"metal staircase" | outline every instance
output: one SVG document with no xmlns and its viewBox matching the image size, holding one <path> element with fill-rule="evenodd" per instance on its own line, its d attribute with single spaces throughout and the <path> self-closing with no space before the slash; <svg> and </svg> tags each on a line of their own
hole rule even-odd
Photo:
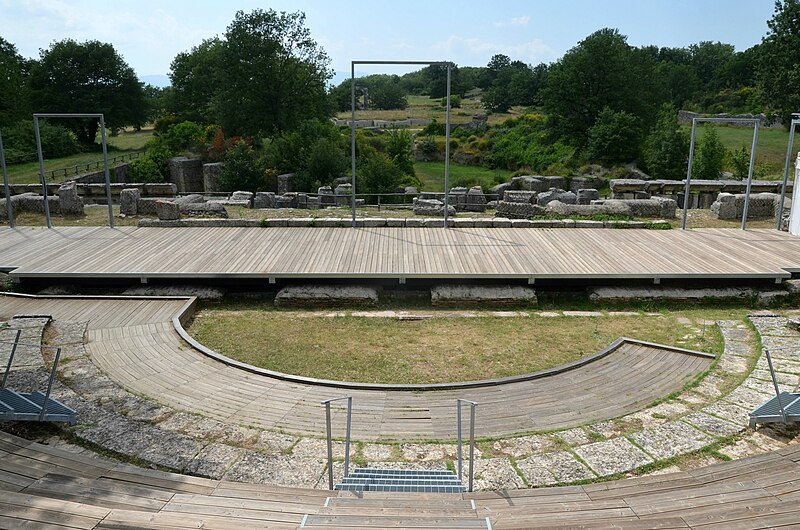
<svg viewBox="0 0 800 530">
<path fill-rule="evenodd" d="M 357 468 L 334 487 L 335 490 L 346 491 L 365 491 L 439 493 L 464 493 L 466 489 L 454 472 L 447 470 L 412 470 L 365 468 Z"/>
<path fill-rule="evenodd" d="M 6 387 L 8 378 L 15 354 L 19 345 L 20 330 L 17 330 L 16 336 L 12 344 L 11 350 L 0 388 L 0 421 L 15 421 L 64 422 L 74 426 L 76 422 L 76 411 L 72 409 L 50 395 L 55 377 L 61 352 L 59 347 L 56 352 L 47 387 L 46 392 L 35 391 L 30 393 L 19 392 Z"/>
</svg>

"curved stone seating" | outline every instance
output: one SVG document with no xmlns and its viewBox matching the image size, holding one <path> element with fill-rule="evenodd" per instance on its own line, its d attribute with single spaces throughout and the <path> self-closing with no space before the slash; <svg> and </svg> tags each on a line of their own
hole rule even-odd
<svg viewBox="0 0 800 530">
<path fill-rule="evenodd" d="M 480 419 L 476 424 L 476 436 L 503 436 L 522 432 L 569 428 L 630 413 L 681 388 L 709 367 L 713 359 L 681 350 L 628 341 L 586 364 L 577 363 L 565 371 L 556 370 L 536 379 L 507 382 L 482 387 L 422 392 L 385 389 L 339 388 L 249 372 L 214 360 L 187 345 L 176 328 L 191 315 L 192 303 L 183 298 L 36 297 L 15 295 L 0 297 L 0 320 L 14 314 L 47 312 L 56 320 L 88 322 L 86 350 L 94 363 L 114 381 L 130 391 L 144 395 L 166 405 L 225 421 L 301 434 L 324 435 L 324 416 L 320 401 L 348 393 L 354 397 L 354 437 L 365 440 L 455 439 L 454 405 L 457 397 L 480 402 Z M 340 430 L 344 424 L 337 416 L 335 424 Z"/>
<path fill-rule="evenodd" d="M 382 528 L 497 528 L 673 528 L 732 529 L 789 527 L 800 521 L 800 445 L 740 460 L 722 463 L 691 471 L 578 486 L 448 495 L 410 494 L 360 494 L 215 481 L 145 469 L 47 446 L 0 432 L 0 527 L 95 528 Z"/>
</svg>

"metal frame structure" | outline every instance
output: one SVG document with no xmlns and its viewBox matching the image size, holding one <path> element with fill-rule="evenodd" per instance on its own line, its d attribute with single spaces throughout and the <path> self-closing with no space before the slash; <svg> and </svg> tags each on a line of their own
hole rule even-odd
<svg viewBox="0 0 800 530">
<path fill-rule="evenodd" d="M 345 451 L 344 474 L 344 478 L 348 478 L 349 472 L 350 440 L 351 434 L 352 400 L 352 396 L 344 396 L 323 401 L 321 404 L 325 406 L 326 412 L 327 444 L 328 469 L 329 489 L 334 490 L 333 469 L 332 470 L 333 461 L 332 437 L 331 414 L 331 403 L 342 400 L 347 400 L 346 432 L 345 439 Z"/>
<path fill-rule="evenodd" d="M 754 429 L 757 424 L 778 423 L 788 424 L 800 422 L 800 393 L 794 392 L 782 392 L 779 387 L 770 352 L 768 348 L 764 348 L 763 350 L 767 360 L 774 390 L 776 395 L 765 403 L 750 412 L 749 426 Z M 782 350 L 795 349 L 792 347 L 776 348 Z"/>
<path fill-rule="evenodd" d="M 9 226 L 14 229 L 15 226 L 14 215 L 10 192 L 9 181 L 6 164 L 2 139 L 2 133 L 0 133 L 0 169 L 1 167 L 4 183 L 4 189 L 9 221 Z"/>
<path fill-rule="evenodd" d="M 473 492 L 474 466 L 475 424 L 476 408 L 478 403 L 468 400 L 459 398 L 457 401 L 457 437 L 458 479 L 463 485 L 463 466 L 462 443 L 462 403 L 466 403 L 470 405 L 470 430 L 469 453 L 469 470 L 468 491 Z"/>
<path fill-rule="evenodd" d="M 722 123 L 748 123 L 754 125 L 754 130 L 748 174 L 748 179 L 746 191 L 741 229 L 746 231 L 746 226 L 753 173 L 755 161 L 756 147 L 760 122 L 757 118 L 693 118 L 692 123 L 692 127 L 690 149 L 684 195 L 684 201 L 682 217 L 682 230 L 686 230 L 687 215 L 689 204 L 691 176 L 692 172 L 697 123 L 703 122 Z"/>
<path fill-rule="evenodd" d="M 776 222 L 776 230 L 781 230 L 781 226 L 784 208 L 784 202 L 786 193 L 789 170 L 790 169 L 794 140 L 795 127 L 800 124 L 800 113 L 793 113 L 790 127 L 785 164 L 782 186 L 780 203 L 779 207 L 779 211 Z"/>
<path fill-rule="evenodd" d="M 47 186 L 44 170 L 44 161 L 43 157 L 39 124 L 39 118 L 99 118 L 100 122 L 103 154 L 106 192 L 106 196 L 108 207 L 109 227 L 114 228 L 113 206 L 110 185 L 110 176 L 108 160 L 107 145 L 105 122 L 103 113 L 33 113 L 34 123 L 40 171 L 40 176 L 44 199 L 44 207 L 46 218 L 48 228 L 52 228 L 51 218 L 48 199 Z"/>
<path fill-rule="evenodd" d="M 351 197 L 352 219 L 352 227 L 356 228 L 356 155 L 355 132 L 356 128 L 355 117 L 355 65 L 412 65 L 447 66 L 446 113 L 445 172 L 444 228 L 447 229 L 448 221 L 449 175 L 450 141 L 451 95 L 451 75 L 453 63 L 448 61 L 358 61 L 351 61 L 351 147 L 352 193 Z"/>
</svg>

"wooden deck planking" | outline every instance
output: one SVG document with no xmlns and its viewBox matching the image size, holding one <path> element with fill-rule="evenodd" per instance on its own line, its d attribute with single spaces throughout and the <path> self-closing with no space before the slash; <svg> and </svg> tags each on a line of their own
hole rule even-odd
<svg viewBox="0 0 800 530">
<path fill-rule="evenodd" d="M 354 435 L 360 438 L 394 440 L 406 438 L 438 439 L 455 437 L 454 412 L 456 397 L 480 401 L 477 436 L 499 436 L 528 431 L 570 427 L 622 415 L 683 387 L 686 381 L 708 368 L 711 359 L 629 343 L 586 366 L 532 381 L 508 383 L 498 386 L 430 392 L 409 392 L 394 390 L 346 390 L 267 377 L 222 364 L 186 346 L 174 328 L 171 319 L 186 304 L 184 299 L 153 300 L 115 298 L 95 299 L 4 296 L 0 298 L 0 321 L 20 312 L 52 314 L 56 320 L 88 322 L 87 353 L 102 371 L 126 389 L 172 406 L 223 420 L 298 433 L 323 435 L 325 427 L 321 401 L 345 393 L 353 395 L 355 406 Z M 335 432 L 343 429 L 343 422 L 336 421 Z M 334 408 L 338 420 L 342 410 Z"/>
<path fill-rule="evenodd" d="M 122 277 L 220 277 L 229 276 L 252 277 L 433 278 L 596 278 L 789 277 L 789 271 L 800 271 L 800 240 L 788 234 L 769 230 L 700 229 L 687 231 L 556 229 L 511 229 L 315 228 L 96 228 L 73 227 L 50 230 L 42 228 L 0 228 L 0 267 L 19 277 L 117 276 Z"/>
</svg>

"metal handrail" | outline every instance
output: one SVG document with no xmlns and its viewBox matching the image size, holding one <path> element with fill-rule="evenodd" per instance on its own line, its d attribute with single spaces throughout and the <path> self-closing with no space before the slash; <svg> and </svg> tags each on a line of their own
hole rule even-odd
<svg viewBox="0 0 800 530">
<path fill-rule="evenodd" d="M 468 491 L 473 492 L 474 466 L 474 453 L 475 437 L 474 433 L 476 409 L 478 403 L 473 401 L 459 398 L 457 401 L 457 444 L 458 466 L 458 480 L 463 483 L 462 473 L 463 467 L 462 444 L 462 402 L 470 405 L 470 440 L 469 463 L 469 470 Z"/>
<path fill-rule="evenodd" d="M 326 407 L 327 447 L 329 489 L 334 490 L 333 471 L 332 466 L 333 462 L 332 437 L 331 418 L 331 403 L 342 400 L 347 400 L 346 432 L 345 441 L 345 450 L 344 477 L 349 476 L 349 466 L 350 444 L 352 407 L 352 396 L 344 396 L 342 397 L 329 399 L 320 403 Z"/>
<path fill-rule="evenodd" d="M 0 385 L 0 389 L 5 389 L 7 381 L 10 371 L 14 356 L 16 352 L 17 346 L 19 343 L 19 338 L 21 334 L 21 330 L 17 330 L 15 340 L 12 344 L 13 344 L 9 357 L 5 372 L 2 380 L 2 384 Z"/>
<path fill-rule="evenodd" d="M 772 380 L 776 394 L 776 398 L 778 403 L 781 414 L 781 418 L 784 424 L 787 422 L 786 412 L 780 397 L 781 393 L 779 387 L 775 373 L 770 353 L 768 348 L 764 348 L 764 352 L 766 356 Z"/>
</svg>

